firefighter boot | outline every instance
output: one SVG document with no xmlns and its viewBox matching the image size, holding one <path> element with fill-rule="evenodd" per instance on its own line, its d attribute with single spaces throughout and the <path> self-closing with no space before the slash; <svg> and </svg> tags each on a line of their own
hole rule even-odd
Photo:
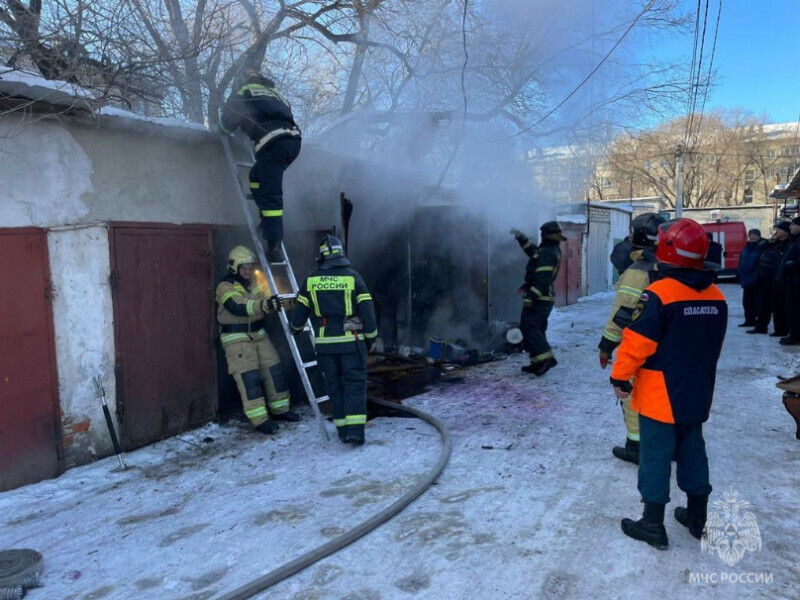
<svg viewBox="0 0 800 600">
<path fill-rule="evenodd" d="M 296 413 L 290 410 L 279 414 L 272 414 L 272 419 L 279 421 L 294 422 L 300 421 L 301 417 Z"/>
<path fill-rule="evenodd" d="M 364 426 L 362 425 L 347 425 L 345 429 L 342 440 L 346 444 L 351 444 L 355 446 L 360 446 L 365 443 Z"/>
<path fill-rule="evenodd" d="M 687 495 L 687 507 L 676 507 L 674 511 L 674 517 L 676 521 L 689 529 L 690 534 L 697 539 L 701 539 L 706 522 L 707 516 L 708 495 Z"/>
<path fill-rule="evenodd" d="M 258 425 L 255 429 L 260 432 L 268 435 L 275 434 L 279 429 L 278 425 L 272 421 L 268 420 Z"/>
<path fill-rule="evenodd" d="M 267 259 L 269 263 L 280 263 L 284 261 L 283 255 L 280 243 L 275 243 L 269 242 L 267 249 Z"/>
<path fill-rule="evenodd" d="M 664 523 L 664 513 L 665 505 L 648 502 L 644 502 L 644 508 L 643 517 L 637 521 L 630 519 L 622 519 L 621 526 L 624 534 L 634 539 L 645 542 L 659 550 L 666 550 L 668 547 L 668 539 Z"/>
<path fill-rule="evenodd" d="M 538 377 L 545 375 L 550 369 L 554 367 L 558 364 L 556 359 L 552 356 L 548 358 L 533 364 L 534 368 L 533 373 Z"/>
<path fill-rule="evenodd" d="M 639 465 L 639 442 L 627 438 L 624 447 L 616 446 L 612 448 L 612 452 L 615 457 L 624 461 Z"/>
</svg>

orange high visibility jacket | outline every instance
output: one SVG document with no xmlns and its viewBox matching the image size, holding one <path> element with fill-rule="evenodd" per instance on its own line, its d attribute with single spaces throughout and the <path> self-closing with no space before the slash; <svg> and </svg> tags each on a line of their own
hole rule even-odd
<svg viewBox="0 0 800 600">
<path fill-rule="evenodd" d="M 641 415 L 665 423 L 704 423 L 708 418 L 713 396 L 717 365 L 725 335 L 728 311 L 724 295 L 714 283 L 714 272 L 666 267 L 663 278 L 647 287 L 642 295 L 632 323 L 624 332 L 611 375 L 612 384 L 625 388 L 633 378 L 633 391 L 632 408 Z"/>
</svg>

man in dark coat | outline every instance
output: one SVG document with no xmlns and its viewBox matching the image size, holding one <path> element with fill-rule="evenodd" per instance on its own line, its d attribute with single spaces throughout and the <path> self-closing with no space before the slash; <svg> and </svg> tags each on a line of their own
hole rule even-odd
<svg viewBox="0 0 800 600">
<path fill-rule="evenodd" d="M 741 254 L 737 271 L 739 282 L 743 290 L 743 304 L 745 319 L 738 327 L 752 327 L 756 326 L 757 304 L 756 271 L 761 257 L 768 243 L 761 236 L 760 229 L 752 229 L 748 232 L 749 240 Z"/>
<path fill-rule="evenodd" d="M 785 297 L 785 303 L 788 325 L 788 334 L 780 339 L 780 345 L 800 345 L 800 217 L 796 217 L 791 223 L 790 228 L 791 239 L 790 244 L 781 262 L 778 277 L 779 283 L 783 286 Z"/>
<path fill-rule="evenodd" d="M 706 260 L 708 262 L 718 266 L 721 268 L 723 256 L 723 246 L 713 238 L 713 234 L 709 232 L 707 235 L 709 242 L 709 248 Z"/>
<path fill-rule="evenodd" d="M 777 279 L 779 270 L 783 257 L 789 246 L 790 224 L 787 220 L 776 225 L 775 240 L 767 246 L 759 262 L 756 272 L 757 304 L 757 314 L 755 327 L 746 333 L 751 334 L 768 334 L 768 327 L 771 317 L 773 321 L 774 332 L 771 337 L 784 336 L 788 333 L 788 325 L 785 308 L 785 296 L 783 288 Z"/>
</svg>

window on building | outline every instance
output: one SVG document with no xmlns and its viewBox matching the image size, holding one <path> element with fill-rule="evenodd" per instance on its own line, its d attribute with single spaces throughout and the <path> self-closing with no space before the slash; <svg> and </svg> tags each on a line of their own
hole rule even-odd
<svg viewBox="0 0 800 600">
<path fill-rule="evenodd" d="M 604 188 L 610 188 L 612 185 L 611 179 L 607 177 L 602 177 L 601 180 L 601 186 Z"/>
<path fill-rule="evenodd" d="M 647 161 L 644 161 L 643 166 L 645 172 L 649 173 L 651 168 L 651 163 L 648 159 Z"/>
<path fill-rule="evenodd" d="M 660 166 L 663 168 L 668 168 L 670 164 L 668 159 L 667 158 L 663 158 L 660 163 Z"/>
<path fill-rule="evenodd" d="M 791 146 L 783 146 L 781 149 L 781 155 L 785 155 L 786 156 L 790 155 L 791 151 Z"/>
<path fill-rule="evenodd" d="M 792 146 L 792 154 L 796 155 L 800 154 L 800 145 L 796 145 Z"/>
<path fill-rule="evenodd" d="M 768 149 L 766 152 L 766 157 L 770 159 L 774 159 L 775 158 L 777 154 L 775 149 Z"/>
<path fill-rule="evenodd" d="M 752 203 L 753 201 L 753 189 L 749 187 L 748 187 L 744 189 L 743 202 L 746 203 Z"/>
</svg>

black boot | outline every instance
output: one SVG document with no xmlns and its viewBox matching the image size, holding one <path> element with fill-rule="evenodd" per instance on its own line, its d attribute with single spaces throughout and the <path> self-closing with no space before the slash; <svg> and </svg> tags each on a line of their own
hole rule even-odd
<svg viewBox="0 0 800 600">
<path fill-rule="evenodd" d="M 296 413 L 290 410 L 279 414 L 272 414 L 272 417 L 274 420 L 290 422 L 296 422 L 301 420 L 301 417 Z"/>
<path fill-rule="evenodd" d="M 269 420 L 262 423 L 254 428 L 258 431 L 264 434 L 269 434 L 267 435 L 275 434 L 279 429 L 278 424 Z"/>
<path fill-rule="evenodd" d="M 629 439 L 627 439 L 624 447 L 617 446 L 613 447 L 612 452 L 615 457 L 624 461 L 633 463 L 639 465 L 639 442 Z"/>
<path fill-rule="evenodd" d="M 532 365 L 534 368 L 533 372 L 537 377 L 541 377 L 558 364 L 556 359 L 553 356 L 542 361 L 537 362 Z"/>
<path fill-rule="evenodd" d="M 780 338 L 784 337 L 788 335 L 788 332 L 783 332 L 773 331 L 775 332 L 769 334 L 769 337 L 776 337 Z"/>
<path fill-rule="evenodd" d="M 637 521 L 630 519 L 622 519 L 621 524 L 622 529 L 625 535 L 637 540 L 645 542 L 659 550 L 666 550 L 668 547 L 668 539 L 664 523 L 664 513 L 665 505 L 648 502 L 644 502 L 644 510 L 643 517 Z"/>
<path fill-rule="evenodd" d="M 767 334 L 768 332 L 766 328 L 762 328 L 756 327 L 756 328 L 749 330 L 746 331 L 747 334 Z"/>
<path fill-rule="evenodd" d="M 707 512 L 708 496 L 692 495 L 687 495 L 687 507 L 675 507 L 674 514 L 675 520 L 689 529 L 690 534 L 697 539 L 701 539 L 705 527 L 707 516 Z"/>
<path fill-rule="evenodd" d="M 800 344 L 800 339 L 791 337 L 792 336 L 785 336 L 787 337 L 783 337 L 779 340 L 779 344 L 787 346 L 796 345 Z"/>
<path fill-rule="evenodd" d="M 533 362 L 531 364 L 521 367 L 521 371 L 525 373 L 529 373 L 531 374 L 535 373 L 536 366 Z"/>
<path fill-rule="evenodd" d="M 738 327 L 754 327 L 756 324 L 752 322 L 746 322 L 739 324 Z"/>
<path fill-rule="evenodd" d="M 345 430 L 342 441 L 346 444 L 351 444 L 355 446 L 360 446 L 365 443 L 364 426 L 362 425 L 351 425 L 344 428 Z"/>
<path fill-rule="evenodd" d="M 269 242 L 267 250 L 267 259 L 269 263 L 279 263 L 284 261 L 280 243 L 273 244 Z"/>
</svg>

